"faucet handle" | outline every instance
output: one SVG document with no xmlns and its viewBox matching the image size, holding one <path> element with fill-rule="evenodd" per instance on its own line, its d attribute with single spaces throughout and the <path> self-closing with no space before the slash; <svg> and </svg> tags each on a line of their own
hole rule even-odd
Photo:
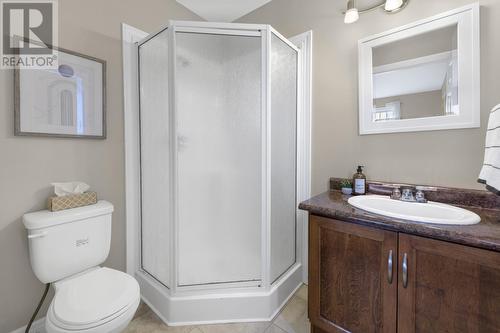
<svg viewBox="0 0 500 333">
<path fill-rule="evenodd" d="M 427 199 L 425 197 L 425 192 L 423 191 L 437 191 L 437 189 L 436 187 L 424 186 L 416 186 L 416 192 L 415 197 L 416 201 L 422 203 L 426 203 L 427 201 Z"/>
<path fill-rule="evenodd" d="M 395 200 L 399 200 L 401 197 L 401 191 L 399 186 L 395 185 L 393 185 L 392 187 L 391 185 L 392 191 L 390 198 Z"/>
</svg>

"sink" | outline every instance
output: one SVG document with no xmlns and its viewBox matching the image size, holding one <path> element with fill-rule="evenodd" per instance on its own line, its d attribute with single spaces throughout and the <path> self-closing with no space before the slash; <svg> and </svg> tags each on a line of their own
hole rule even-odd
<svg viewBox="0 0 500 333">
<path fill-rule="evenodd" d="M 450 205 L 436 202 L 418 203 L 393 200 L 386 196 L 374 195 L 366 195 L 362 196 L 355 196 L 348 199 L 349 204 L 357 208 L 373 213 L 390 217 L 419 222 L 448 225 L 471 225 L 479 223 L 481 219 L 478 215 L 471 211 Z"/>
</svg>

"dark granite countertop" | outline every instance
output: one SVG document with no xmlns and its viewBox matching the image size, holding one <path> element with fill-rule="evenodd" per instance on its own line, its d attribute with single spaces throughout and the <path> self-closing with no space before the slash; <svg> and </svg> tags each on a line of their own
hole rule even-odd
<svg viewBox="0 0 500 333">
<path fill-rule="evenodd" d="M 347 201 L 349 197 L 344 195 L 339 191 L 334 190 L 319 195 L 301 203 L 298 208 L 308 211 L 312 214 L 367 226 L 375 227 L 387 230 L 406 233 L 421 236 L 457 243 L 500 252 L 500 209 L 482 208 L 461 205 L 460 207 L 470 210 L 476 213 L 482 218 L 479 224 L 467 226 L 455 226 L 431 224 L 417 222 L 413 222 L 379 215 L 367 212 L 349 205 Z"/>
</svg>

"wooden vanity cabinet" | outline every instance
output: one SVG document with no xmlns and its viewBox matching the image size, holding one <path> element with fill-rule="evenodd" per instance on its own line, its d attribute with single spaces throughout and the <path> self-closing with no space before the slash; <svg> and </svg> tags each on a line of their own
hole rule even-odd
<svg viewBox="0 0 500 333">
<path fill-rule="evenodd" d="M 399 234 L 399 263 L 403 261 L 405 253 L 407 255 L 408 277 L 406 288 L 401 278 L 398 283 L 398 332 L 412 333 L 416 332 L 435 333 L 439 332 L 474 333 L 500 333 L 500 253 L 406 234 Z"/>
<path fill-rule="evenodd" d="M 309 241 L 309 317 L 315 333 L 346 332 L 396 332 L 397 308 L 397 233 L 382 230 L 333 220 L 312 215 L 310 219 Z M 389 269 L 389 262 L 392 256 L 392 270 Z"/>
<path fill-rule="evenodd" d="M 400 332 L 404 333 L 461 332 L 481 333 L 500 332 L 500 253 L 416 236 L 383 230 L 311 215 L 309 237 L 309 316 L 313 333 L 359 332 Z"/>
</svg>

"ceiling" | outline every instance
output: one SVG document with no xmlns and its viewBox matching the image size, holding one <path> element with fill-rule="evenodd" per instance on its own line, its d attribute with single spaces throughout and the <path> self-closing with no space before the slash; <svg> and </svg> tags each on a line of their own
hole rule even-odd
<svg viewBox="0 0 500 333">
<path fill-rule="evenodd" d="M 451 62 L 456 63 L 456 57 L 452 57 L 452 51 L 440 54 L 423 57 L 401 62 L 378 67 L 374 67 L 373 81 L 374 89 L 374 99 L 414 94 L 426 92 L 441 91 L 446 81 L 449 66 Z M 378 68 L 388 68 L 383 71 L 379 71 Z M 412 65 L 408 65 L 411 61 Z"/>
<path fill-rule="evenodd" d="M 232 22 L 241 17 L 247 14 L 271 1 L 272 0 L 177 0 L 177 2 L 181 4 L 207 21 L 218 22 Z"/>
</svg>

